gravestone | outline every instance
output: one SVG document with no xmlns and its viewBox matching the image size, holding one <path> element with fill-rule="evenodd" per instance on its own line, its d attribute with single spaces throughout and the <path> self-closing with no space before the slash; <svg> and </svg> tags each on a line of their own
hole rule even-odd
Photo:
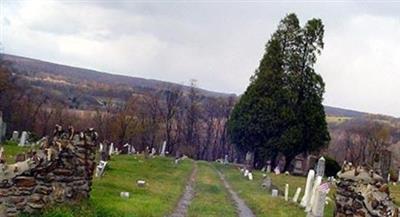
<svg viewBox="0 0 400 217">
<path fill-rule="evenodd" d="M 267 177 L 264 178 L 262 183 L 262 187 L 266 189 L 271 189 L 272 183 L 272 182 L 271 178 L 267 176 Z"/>
<path fill-rule="evenodd" d="M 380 159 L 379 159 L 381 163 L 380 165 L 381 167 L 381 174 L 383 178 L 390 179 L 389 174 L 390 174 L 391 160 L 391 152 L 387 150 L 383 150 L 380 155 Z"/>
<path fill-rule="evenodd" d="M 303 165 L 304 160 L 301 158 L 298 158 L 294 159 L 294 167 L 292 173 L 295 175 L 302 175 L 304 174 Z"/>
<path fill-rule="evenodd" d="M 110 155 L 114 154 L 114 145 L 112 142 L 109 147 L 109 155 L 112 156 Z"/>
<path fill-rule="evenodd" d="M 97 164 L 95 176 L 98 177 L 100 177 L 104 175 L 106 167 L 108 163 L 107 161 L 103 161 L 101 160 L 98 165 Z"/>
<path fill-rule="evenodd" d="M 165 140 L 162 145 L 161 152 L 160 151 L 160 156 L 165 156 L 167 142 Z"/>
<path fill-rule="evenodd" d="M 286 184 L 285 187 L 284 197 L 285 201 L 288 201 L 289 188 L 289 184 Z"/>
<path fill-rule="evenodd" d="M 272 197 L 277 197 L 278 195 L 278 190 L 276 189 L 272 189 L 272 195 L 271 193 Z"/>
<path fill-rule="evenodd" d="M 298 187 L 292 200 L 294 203 L 297 203 L 299 197 L 301 192 L 301 188 L 299 187 Z"/>
<path fill-rule="evenodd" d="M 121 192 L 120 195 L 120 197 L 126 199 L 130 197 L 130 193 L 128 192 Z"/>
<path fill-rule="evenodd" d="M 253 176 L 251 172 L 249 172 L 248 174 L 248 178 L 251 182 L 253 180 Z"/>
<path fill-rule="evenodd" d="M 254 156 L 254 153 L 249 151 L 246 153 L 245 161 L 245 165 L 248 167 L 246 168 L 252 168 Z"/>
<path fill-rule="evenodd" d="M 271 172 L 271 161 L 267 161 L 267 165 L 266 172 L 269 173 Z"/>
<path fill-rule="evenodd" d="M 324 210 L 326 198 L 326 196 L 329 191 L 329 187 L 328 183 L 324 183 L 324 184 L 319 185 L 317 189 L 316 188 L 316 193 L 314 202 L 313 202 L 311 210 L 308 212 L 307 217 L 323 217 L 324 215 Z"/>
<path fill-rule="evenodd" d="M 17 142 L 19 138 L 19 132 L 17 131 L 13 131 L 13 132 L 11 140 Z"/>
<path fill-rule="evenodd" d="M 137 186 L 140 187 L 145 187 L 146 183 L 146 181 L 142 180 L 138 180 L 137 182 Z"/>
<path fill-rule="evenodd" d="M 229 163 L 228 159 L 228 155 L 225 155 L 224 160 L 224 164 L 228 164 Z"/>
<path fill-rule="evenodd" d="M 306 212 L 310 212 L 313 207 L 315 202 L 316 202 L 318 195 L 318 191 L 319 187 L 321 184 L 322 180 L 322 176 L 317 176 L 315 179 L 312 190 L 311 195 L 309 202 L 306 207 Z"/>
<path fill-rule="evenodd" d="M 299 204 L 303 207 L 306 207 L 309 202 L 309 201 L 311 197 L 312 191 L 312 187 L 314 180 L 315 174 L 314 170 L 310 170 L 308 173 L 307 179 L 306 181 L 306 185 L 303 198 L 302 197 L 301 204 Z"/>
<path fill-rule="evenodd" d="M 280 174 L 280 170 L 278 166 L 274 169 L 274 173 L 277 175 L 279 175 Z"/>
<path fill-rule="evenodd" d="M 325 159 L 326 158 L 322 157 L 318 160 L 318 162 L 316 170 L 316 176 L 320 176 L 322 177 L 324 176 L 325 166 Z"/>
<path fill-rule="evenodd" d="M 19 142 L 19 146 L 25 146 L 28 138 L 27 139 L 28 135 L 26 131 L 24 131 L 21 133 L 21 137 Z"/>
</svg>

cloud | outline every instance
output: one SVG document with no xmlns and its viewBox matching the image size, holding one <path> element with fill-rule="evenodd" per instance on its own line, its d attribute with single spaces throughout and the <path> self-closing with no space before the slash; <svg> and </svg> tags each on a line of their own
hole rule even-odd
<svg viewBox="0 0 400 217">
<path fill-rule="evenodd" d="M 396 115 L 400 115 L 400 104 L 393 99 L 400 90 L 394 82 L 399 79 L 399 45 L 397 41 L 400 36 L 399 16 L 393 12 L 396 7 L 388 3 L 377 5 L 356 2 L 333 2 L 326 4 L 307 2 L 298 3 L 264 2 L 238 2 L 234 3 L 222 2 L 215 3 L 209 2 L 142 3 L 128 1 L 6 1 L 1 25 L 2 41 L 6 52 L 64 64 L 94 69 L 114 73 L 169 81 L 181 83 L 193 78 L 198 80 L 200 87 L 212 90 L 241 94 L 248 85 L 250 77 L 258 65 L 264 51 L 264 45 L 284 15 L 290 12 L 296 12 L 303 22 L 313 17 L 321 17 L 326 27 L 325 48 L 317 63 L 317 71 L 322 74 L 326 84 L 325 104 L 338 106 L 372 112 Z"/>
</svg>

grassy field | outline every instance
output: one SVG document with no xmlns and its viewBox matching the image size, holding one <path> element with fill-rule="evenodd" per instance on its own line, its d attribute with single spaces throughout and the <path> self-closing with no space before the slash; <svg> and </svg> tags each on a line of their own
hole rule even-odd
<svg viewBox="0 0 400 217">
<path fill-rule="evenodd" d="M 9 141 L 7 141 L 3 144 L 4 150 L 3 156 L 4 156 L 7 163 L 10 164 L 15 163 L 15 156 L 20 153 L 28 152 L 31 148 L 32 147 L 19 147 L 17 143 Z"/>
<path fill-rule="evenodd" d="M 223 172 L 229 182 L 239 195 L 242 198 L 258 217 L 267 217 L 271 216 L 278 217 L 305 216 L 305 212 L 299 205 L 292 202 L 286 202 L 283 197 L 275 198 L 271 197 L 271 192 L 262 189 L 261 185 L 262 183 L 262 173 L 258 171 L 254 171 L 254 181 L 249 181 L 242 176 L 239 172 L 239 170 L 233 167 L 221 165 L 215 165 L 219 170 Z M 306 179 L 305 177 L 287 176 L 282 174 L 280 175 L 269 174 L 272 180 L 272 183 L 282 190 L 283 190 L 286 183 L 289 184 L 289 198 L 293 197 L 297 187 L 301 187 L 303 192 L 305 185 Z M 333 204 L 331 203 L 325 207 L 325 216 L 333 216 Z M 301 199 L 302 193 L 299 199 Z"/>
<path fill-rule="evenodd" d="M 229 197 L 228 193 L 222 183 L 215 169 L 210 163 L 204 162 L 198 162 L 198 170 L 195 188 L 196 193 L 194 199 L 191 204 L 189 208 L 189 217 L 218 217 L 222 216 L 227 217 L 232 217 L 236 216 L 235 208 L 232 202 Z"/>
<path fill-rule="evenodd" d="M 100 205 L 108 210 L 112 210 L 120 216 L 132 217 L 136 216 L 141 217 L 161 217 L 172 212 L 184 189 L 187 180 L 193 167 L 193 162 L 189 160 L 183 161 L 176 166 L 171 159 L 165 158 L 145 159 L 142 157 L 125 156 L 121 155 L 116 157 L 111 161 L 104 177 L 100 179 L 96 178 L 93 187 L 91 202 L 97 205 Z M 120 192 L 129 191 L 131 195 L 129 199 L 124 199 L 120 198 Z M 145 180 L 148 184 L 143 188 L 136 186 L 137 180 Z"/>
<path fill-rule="evenodd" d="M 326 116 L 326 120 L 328 123 L 332 123 L 339 124 L 345 121 L 352 119 L 351 117 L 339 116 Z"/>
</svg>

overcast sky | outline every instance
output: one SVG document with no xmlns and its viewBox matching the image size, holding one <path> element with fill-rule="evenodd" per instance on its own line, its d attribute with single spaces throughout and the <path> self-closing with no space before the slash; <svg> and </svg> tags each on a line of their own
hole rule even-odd
<svg viewBox="0 0 400 217">
<path fill-rule="evenodd" d="M 240 94 L 244 92 L 254 71 L 257 67 L 267 41 L 276 28 L 279 22 L 287 13 L 295 12 L 303 23 L 314 17 L 322 19 L 325 25 L 325 48 L 317 62 L 316 69 L 322 76 L 326 84 L 326 91 L 324 104 L 370 112 L 400 116 L 400 1 L 371 1 L 367 3 L 344 1 L 332 1 L 328 3 L 320 1 L 269 1 L 265 2 L 227 1 L 193 1 L 189 2 L 173 1 L 120 1 L 104 0 L 94 1 L 84 0 L 34 1 L 0 0 L 1 11 L 0 37 L 4 52 L 48 61 L 98 70 L 113 73 L 183 83 L 188 83 L 188 79 L 197 79 L 200 87 L 210 90 Z"/>
</svg>

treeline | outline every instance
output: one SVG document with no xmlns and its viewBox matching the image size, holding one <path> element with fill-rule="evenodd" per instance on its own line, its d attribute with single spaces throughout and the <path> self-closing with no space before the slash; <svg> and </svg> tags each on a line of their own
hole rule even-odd
<svg viewBox="0 0 400 217">
<path fill-rule="evenodd" d="M 99 99 L 101 106 L 95 109 L 88 110 L 80 108 L 78 96 L 71 96 L 67 101 L 61 101 L 52 94 L 39 88 L 31 88 L 26 86 L 26 82 L 12 72 L 12 67 L 2 60 L 0 75 L 0 109 L 3 113 L 3 117 L 8 124 L 7 133 L 9 137 L 13 130 L 23 131 L 23 130 L 31 132 L 31 138 L 39 139 L 43 136 L 51 134 L 55 125 L 59 124 L 65 127 L 71 125 L 79 129 L 94 127 L 99 133 L 100 139 L 106 142 L 112 142 L 121 150 L 126 143 L 132 144 L 138 152 L 148 147 L 158 149 L 165 140 L 167 144 L 167 150 L 172 156 L 185 154 L 195 159 L 212 160 L 223 158 L 227 153 L 232 161 L 237 156 L 234 147 L 229 141 L 226 127 L 226 123 L 232 108 L 236 101 L 236 97 L 207 97 L 199 93 L 194 81 L 192 81 L 189 91 L 184 91 L 175 85 L 161 89 L 150 90 L 138 93 L 133 92 L 125 99 L 109 97 Z M 76 104 L 71 108 L 71 102 Z"/>
</svg>

